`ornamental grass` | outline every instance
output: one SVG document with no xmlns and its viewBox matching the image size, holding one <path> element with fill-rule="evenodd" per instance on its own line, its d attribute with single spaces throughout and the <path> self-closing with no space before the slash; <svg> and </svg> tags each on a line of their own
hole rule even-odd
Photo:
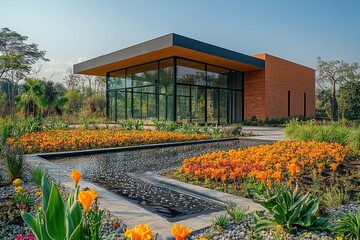
<svg viewBox="0 0 360 240">
<path fill-rule="evenodd" d="M 22 145 L 26 154 L 36 153 L 67 151 L 103 148 L 128 146 L 149 144 L 184 141 L 209 139 L 212 136 L 203 134 L 188 134 L 177 132 L 173 132 L 150 130 L 141 130 L 143 131 L 133 130 L 107 129 L 94 130 L 72 129 L 68 130 L 48 130 L 25 134 L 18 139 L 10 138 L 6 142 L 13 146 Z"/>
<path fill-rule="evenodd" d="M 339 165 L 344 162 L 349 152 L 349 147 L 334 143 L 319 142 L 311 141 L 307 142 L 303 141 L 283 141 L 268 145 L 262 145 L 245 149 L 241 149 L 226 151 L 218 151 L 196 157 L 189 158 L 184 160 L 179 172 L 185 174 L 188 179 L 203 180 L 208 179 L 225 183 L 235 183 L 247 179 L 256 179 L 264 183 L 269 186 L 276 182 L 288 183 L 289 184 L 302 175 L 314 174 L 320 176 L 325 172 L 330 173 L 336 171 Z"/>
</svg>

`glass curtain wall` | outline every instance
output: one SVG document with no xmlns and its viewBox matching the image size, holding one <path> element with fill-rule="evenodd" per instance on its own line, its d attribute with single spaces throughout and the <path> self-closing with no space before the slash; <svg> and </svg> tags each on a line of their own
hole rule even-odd
<svg viewBox="0 0 360 240">
<path fill-rule="evenodd" d="M 211 123 L 223 123 L 240 122 L 243 118 L 243 73 L 235 71 L 189 60 L 180 58 L 171 58 L 108 73 L 107 82 L 107 95 L 108 117 L 114 121 L 130 118 L 148 120 L 167 120 L 186 121 L 202 123 L 206 122 Z"/>
</svg>

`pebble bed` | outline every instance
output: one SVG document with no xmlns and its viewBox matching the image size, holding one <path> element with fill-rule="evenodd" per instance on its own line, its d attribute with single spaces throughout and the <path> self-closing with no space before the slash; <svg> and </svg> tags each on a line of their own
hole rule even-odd
<svg viewBox="0 0 360 240">
<path fill-rule="evenodd" d="M 203 236 L 207 237 L 214 240 L 233 240 L 242 239 L 246 240 L 255 239 L 271 240 L 275 239 L 279 239 L 274 237 L 275 231 L 274 229 L 260 232 L 256 235 L 253 232 L 249 226 L 254 226 L 254 224 L 251 215 L 247 215 L 241 224 L 237 224 L 231 223 L 227 229 L 220 231 L 215 229 L 209 228 L 191 235 L 188 239 L 192 239 L 193 240 Z M 337 240 L 335 234 L 329 231 L 317 232 L 313 232 L 299 231 L 294 234 L 288 234 L 284 232 L 279 232 L 285 237 L 280 239 L 292 240 Z M 350 202 L 343 205 L 338 209 L 330 208 L 326 209 L 324 217 L 328 219 L 331 225 L 335 225 L 338 220 L 336 219 L 340 217 L 342 212 L 356 214 L 360 209 L 360 202 Z"/>
</svg>

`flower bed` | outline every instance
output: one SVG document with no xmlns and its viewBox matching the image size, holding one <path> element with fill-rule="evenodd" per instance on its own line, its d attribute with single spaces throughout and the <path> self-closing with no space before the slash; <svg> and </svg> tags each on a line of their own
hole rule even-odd
<svg viewBox="0 0 360 240">
<path fill-rule="evenodd" d="M 208 179 L 225 183 L 239 182 L 245 179 L 256 179 L 270 186 L 275 182 L 285 182 L 289 184 L 295 180 L 301 175 L 306 174 L 313 174 L 314 177 L 319 176 L 325 172 L 334 172 L 345 159 L 349 152 L 349 148 L 336 143 L 315 142 L 313 141 L 308 142 L 302 141 L 297 142 L 289 141 L 277 142 L 271 145 L 264 145 L 235 150 L 214 152 L 196 157 L 185 159 L 179 171 L 184 174 L 188 179 L 197 180 L 204 180 Z"/>
<path fill-rule="evenodd" d="M 10 138 L 6 142 L 13 146 L 20 144 L 24 147 L 24 150 L 26 154 L 36 153 L 81 150 L 88 149 L 104 148 L 126 146 L 149 144 L 159 143 L 174 142 L 196 140 L 202 140 L 211 138 L 211 135 L 199 134 L 187 134 L 178 132 L 174 132 L 142 130 L 143 131 L 131 130 L 127 131 L 116 129 L 84 130 L 78 129 L 73 129 L 69 130 L 48 130 L 37 132 L 29 133 L 22 136 L 18 139 Z"/>
</svg>

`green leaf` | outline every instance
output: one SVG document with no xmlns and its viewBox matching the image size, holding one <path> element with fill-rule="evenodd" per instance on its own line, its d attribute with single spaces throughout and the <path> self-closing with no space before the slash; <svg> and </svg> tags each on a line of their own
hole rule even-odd
<svg viewBox="0 0 360 240">
<path fill-rule="evenodd" d="M 52 239 L 57 240 L 61 240 L 66 238 L 66 234 L 65 213 L 65 209 L 64 204 L 60 195 L 57 187 L 56 184 L 52 184 L 49 201 L 48 204 L 48 208 L 46 212 L 45 211 L 46 219 L 46 228 L 49 235 Z"/>
<path fill-rule="evenodd" d="M 71 235 L 69 239 L 70 240 L 80 240 L 84 239 L 84 237 L 83 222 L 81 219 L 81 221 L 77 226 Z"/>
<path fill-rule="evenodd" d="M 40 225 L 39 224 L 33 216 L 28 213 L 22 211 L 21 216 L 26 224 L 29 226 L 33 233 L 36 237 L 37 239 L 41 239 Z"/>
<path fill-rule="evenodd" d="M 108 236 L 105 240 L 110 240 L 114 239 L 115 235 L 116 234 L 112 233 L 109 235 Z"/>
<path fill-rule="evenodd" d="M 69 208 L 69 212 L 71 216 L 72 220 L 74 224 L 74 226 L 76 226 L 82 221 L 83 217 L 82 213 L 81 208 L 78 202 L 74 202 L 70 209 Z"/>
<path fill-rule="evenodd" d="M 69 212 L 64 213 L 66 214 L 66 233 L 67 239 L 70 238 L 70 237 L 73 232 L 75 227 L 74 228 L 74 224 L 73 221 Z"/>
<path fill-rule="evenodd" d="M 267 229 L 275 227 L 277 225 L 276 222 L 268 220 L 269 219 L 263 219 L 259 220 L 256 224 L 255 229 L 256 227 L 256 232 Z"/>
<path fill-rule="evenodd" d="M 43 211 L 45 212 L 47 211 L 48 203 L 50 195 L 51 187 L 51 186 L 46 176 L 46 174 L 44 174 L 42 180 L 42 191 L 43 205 L 42 203 Z"/>
</svg>

